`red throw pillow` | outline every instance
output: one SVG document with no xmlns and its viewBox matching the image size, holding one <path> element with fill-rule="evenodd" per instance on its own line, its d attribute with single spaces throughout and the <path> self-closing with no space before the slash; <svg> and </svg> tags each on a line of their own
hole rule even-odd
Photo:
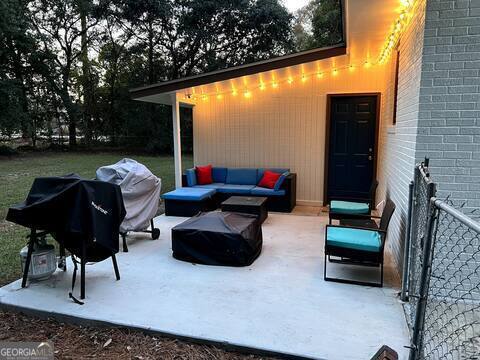
<svg viewBox="0 0 480 360">
<path fill-rule="evenodd" d="M 275 186 L 275 184 L 280 177 L 281 175 L 280 173 L 276 173 L 268 170 L 266 170 L 262 178 L 258 184 L 259 187 L 263 187 L 273 189 Z"/>
<path fill-rule="evenodd" d="M 198 166 L 194 169 L 196 169 L 197 183 L 200 185 L 204 185 L 213 183 L 212 176 L 212 165 L 209 165 L 205 166 Z"/>
</svg>

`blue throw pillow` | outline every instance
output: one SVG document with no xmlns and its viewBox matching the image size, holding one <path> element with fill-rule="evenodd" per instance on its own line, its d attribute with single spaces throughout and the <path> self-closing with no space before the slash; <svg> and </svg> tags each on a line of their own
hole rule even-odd
<svg viewBox="0 0 480 360">
<path fill-rule="evenodd" d="M 187 186 L 190 187 L 194 186 L 197 184 L 196 173 L 194 168 L 192 168 L 185 170 L 185 171 L 187 182 Z"/>
<path fill-rule="evenodd" d="M 287 171 L 283 173 L 282 174 L 275 184 L 274 189 L 276 191 L 280 190 L 281 186 L 283 183 L 285 179 L 289 174 L 289 172 Z"/>
</svg>

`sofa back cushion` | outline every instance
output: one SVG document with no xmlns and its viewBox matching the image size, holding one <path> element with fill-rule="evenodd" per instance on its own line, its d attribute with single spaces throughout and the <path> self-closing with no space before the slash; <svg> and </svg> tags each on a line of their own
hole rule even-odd
<svg viewBox="0 0 480 360">
<path fill-rule="evenodd" d="M 227 171 L 226 184 L 250 185 L 257 185 L 257 169 L 253 168 L 228 168 Z"/>
<path fill-rule="evenodd" d="M 268 170 L 273 172 L 282 174 L 291 170 L 287 168 L 259 168 L 257 172 L 257 183 L 262 179 L 264 174 L 265 170 Z"/>
<path fill-rule="evenodd" d="M 196 173 L 194 168 L 190 168 L 192 169 L 187 169 L 185 172 L 187 182 L 187 186 L 190 187 L 197 185 L 197 180 Z"/>
<path fill-rule="evenodd" d="M 216 183 L 224 183 L 226 182 L 227 172 L 227 168 L 223 167 L 213 167 L 212 170 L 212 174 L 213 182 Z"/>
</svg>

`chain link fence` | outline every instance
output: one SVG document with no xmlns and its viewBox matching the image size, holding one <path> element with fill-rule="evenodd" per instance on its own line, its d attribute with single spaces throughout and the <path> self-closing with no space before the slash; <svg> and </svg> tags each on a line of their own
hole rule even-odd
<svg viewBox="0 0 480 360">
<path fill-rule="evenodd" d="M 429 174 L 427 161 L 417 167 L 413 186 L 409 243 L 408 284 L 405 283 L 408 302 L 406 306 L 407 319 L 411 332 L 411 344 L 410 359 L 425 359 L 480 360 L 480 224 L 475 213 L 466 214 L 452 206 L 450 200 L 442 201 L 434 197 L 436 187 Z"/>
</svg>

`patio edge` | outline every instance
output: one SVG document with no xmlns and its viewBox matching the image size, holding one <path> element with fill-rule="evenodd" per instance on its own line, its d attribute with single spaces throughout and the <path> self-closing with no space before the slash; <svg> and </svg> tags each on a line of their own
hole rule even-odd
<svg viewBox="0 0 480 360">
<path fill-rule="evenodd" d="M 129 329 L 141 332 L 141 333 L 151 335 L 157 335 L 168 338 L 182 340 L 192 343 L 202 345 L 210 345 L 228 351 L 234 351 L 242 354 L 249 355 L 276 357 L 281 359 L 304 360 L 328 360 L 325 358 L 320 358 L 310 357 L 286 353 L 240 345 L 224 341 L 219 341 L 208 339 L 177 334 L 149 328 L 144 328 L 139 326 L 119 324 L 112 322 L 101 320 L 88 319 L 70 315 L 52 313 L 45 311 L 9 304 L 5 304 L 0 301 L 0 310 L 34 316 L 44 319 L 54 319 L 58 321 L 74 325 L 94 327 L 102 327 L 106 328 L 111 327 L 121 329 Z"/>
</svg>

